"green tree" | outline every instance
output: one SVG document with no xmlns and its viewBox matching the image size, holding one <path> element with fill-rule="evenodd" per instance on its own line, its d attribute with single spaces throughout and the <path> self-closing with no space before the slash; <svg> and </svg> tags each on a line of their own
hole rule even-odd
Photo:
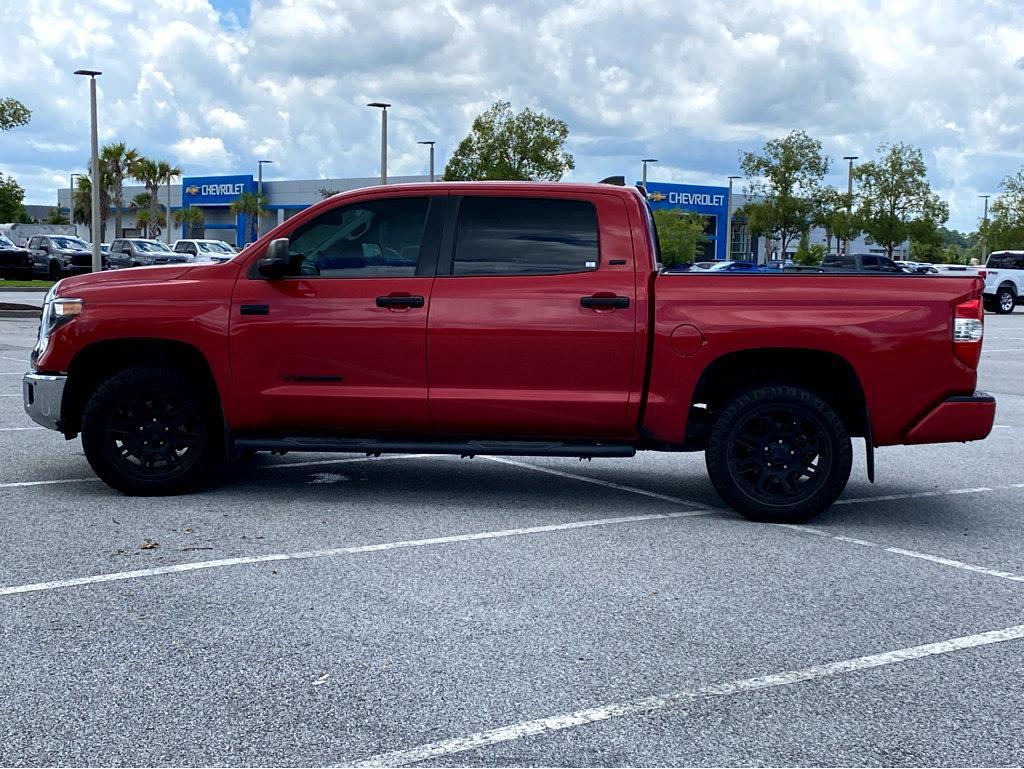
<svg viewBox="0 0 1024 769">
<path fill-rule="evenodd" d="M 0 175 L 0 222 L 7 223 L 20 221 L 24 214 L 23 202 L 25 194 L 24 190 L 13 177 Z"/>
<path fill-rule="evenodd" d="M 516 114 L 508 101 L 498 101 L 474 120 L 470 132 L 459 144 L 445 168 L 444 177 L 445 181 L 473 180 L 559 181 L 566 171 L 575 168 L 573 156 L 564 150 L 569 128 L 564 121 L 535 112 L 527 108 Z"/>
<path fill-rule="evenodd" d="M 863 231 L 876 243 L 886 248 L 886 254 L 892 258 L 895 247 L 912 236 L 914 232 L 927 232 L 945 223 L 948 218 L 948 205 L 932 191 L 926 176 L 927 171 L 921 150 L 908 144 L 900 143 L 890 145 L 883 143 L 878 146 L 879 160 L 862 163 L 854 170 L 854 177 L 858 184 L 858 218 Z"/>
<path fill-rule="evenodd" d="M 192 206 L 175 211 L 173 218 L 176 225 L 186 225 L 186 237 L 192 237 L 196 231 L 200 229 L 204 221 L 204 215 L 202 209 Z"/>
<path fill-rule="evenodd" d="M 246 244 L 253 242 L 257 239 L 258 223 L 258 218 L 270 214 L 264 209 L 268 201 L 266 197 L 253 192 L 243 192 L 230 205 L 230 211 L 234 216 L 243 215 L 247 218 Z"/>
<path fill-rule="evenodd" d="M 341 192 L 338 190 L 333 190 L 326 188 L 320 188 L 318 191 L 322 199 L 327 199 Z"/>
<path fill-rule="evenodd" d="M 1019 249 L 1024 247 L 1024 166 L 1014 174 L 1006 176 L 1000 183 L 1000 193 L 990 208 L 989 223 L 980 222 L 979 233 L 985 240 L 988 251 L 1010 249 Z"/>
<path fill-rule="evenodd" d="M 92 237 L 91 204 L 91 181 L 89 177 L 80 174 L 77 178 L 77 189 L 73 190 L 72 201 L 72 213 L 71 217 L 72 223 L 86 225 L 89 229 L 91 241 Z"/>
<path fill-rule="evenodd" d="M 58 207 L 53 207 L 48 210 L 48 215 L 46 219 L 46 223 L 51 224 L 67 224 L 69 223 L 68 219 Z"/>
<path fill-rule="evenodd" d="M 830 167 L 830 159 L 822 153 L 821 142 L 809 136 L 803 130 L 795 130 L 784 137 L 767 141 L 760 153 L 746 152 L 740 154 L 740 166 L 747 179 L 746 193 L 759 199 L 748 211 L 755 233 L 781 242 L 782 253 L 786 253 L 792 241 L 805 231 L 812 220 L 820 194 L 822 182 Z"/>
<path fill-rule="evenodd" d="M 856 238 L 860 233 L 852 204 L 852 196 L 831 186 L 826 186 L 819 192 L 811 222 L 825 231 L 826 237 L 826 253 L 832 252 L 832 241 L 835 237 L 837 251 L 842 243 Z"/>
<path fill-rule="evenodd" d="M 114 209 L 114 238 L 123 238 L 122 215 L 122 210 L 124 206 L 123 195 L 124 180 L 131 175 L 133 166 L 140 158 L 136 148 L 130 148 L 122 141 L 118 141 L 103 146 L 100 153 L 100 158 L 111 187 L 107 192 L 111 198 Z"/>
<path fill-rule="evenodd" d="M 705 240 L 704 230 L 705 222 L 703 216 L 678 209 L 660 209 L 652 212 L 659 239 L 662 265 L 666 268 L 695 262 L 697 244 Z"/>
<path fill-rule="evenodd" d="M 145 217 L 147 228 L 147 237 L 154 238 L 159 234 L 160 221 L 162 217 L 158 200 L 160 187 L 174 177 L 181 175 L 181 169 L 171 165 L 165 161 L 158 161 L 139 156 L 132 164 L 130 173 L 132 177 L 143 183 L 147 191 L 148 199 L 148 212 Z"/>
<path fill-rule="evenodd" d="M 32 113 L 31 110 L 18 100 L 10 97 L 0 98 L 0 131 L 8 131 L 15 127 L 26 125 L 30 121 Z"/>
</svg>

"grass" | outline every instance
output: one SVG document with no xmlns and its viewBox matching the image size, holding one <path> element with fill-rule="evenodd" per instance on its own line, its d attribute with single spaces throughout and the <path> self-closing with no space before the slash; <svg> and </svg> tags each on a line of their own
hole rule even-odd
<svg viewBox="0 0 1024 769">
<path fill-rule="evenodd" d="M 27 287 L 47 289 L 54 285 L 54 281 L 46 280 L 0 280 L 0 292 L 5 288 L 14 287 Z"/>
</svg>

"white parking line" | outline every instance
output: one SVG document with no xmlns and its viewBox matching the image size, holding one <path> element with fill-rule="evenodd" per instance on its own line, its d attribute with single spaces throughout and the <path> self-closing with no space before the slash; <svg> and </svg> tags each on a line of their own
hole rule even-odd
<svg viewBox="0 0 1024 769">
<path fill-rule="evenodd" d="M 38 426 L 30 426 L 28 427 L 10 427 L 0 428 L 0 432 L 26 431 L 35 430 L 41 430 L 45 428 Z"/>
<path fill-rule="evenodd" d="M 1020 352 L 1024 351 L 1024 348 L 1007 348 L 1003 349 L 983 349 L 983 353 L 991 353 L 1014 352 Z"/>
<path fill-rule="evenodd" d="M 29 364 L 29 361 L 12 357 L 4 356 L 0 356 L 0 359 L 4 360 L 13 361 L 26 364 Z"/>
<path fill-rule="evenodd" d="M 691 510 L 679 512 L 650 514 L 594 519 L 566 523 L 453 535 L 432 538 L 343 547 L 322 550 L 294 552 L 184 563 L 154 568 L 87 576 L 55 581 L 0 587 L 0 596 L 43 591 L 94 584 L 241 565 L 281 561 L 327 558 L 339 556 L 509 537 L 593 527 L 700 516 L 708 514 L 707 510 Z"/>
<path fill-rule="evenodd" d="M 15 482 L 10 482 L 0 483 L 0 489 L 51 485 L 88 482 L 97 482 L 101 479 L 94 477 L 89 478 L 81 478 L 37 481 Z"/>
<path fill-rule="evenodd" d="M 360 767 L 403 766 L 432 760 L 441 766 L 447 763 L 436 759 L 492 745 L 560 731 L 610 719 L 656 713 L 699 700 L 745 693 L 849 674 L 891 665 L 1024 638 L 1024 624 L 1001 629 L 905 648 L 788 671 L 721 683 L 672 693 L 622 701 L 562 714 L 521 722 L 410 748 L 380 754 L 344 765 Z"/>
<path fill-rule="evenodd" d="M 989 568 L 961 561 L 912 550 L 895 547 L 888 547 L 879 543 L 858 538 L 831 534 L 824 530 L 808 526 L 783 524 L 782 528 L 837 541 L 875 549 L 894 554 L 932 562 L 938 564 L 1015 582 L 1024 582 L 1024 575 Z"/>
<path fill-rule="evenodd" d="M 536 471 L 607 487 L 697 508 L 711 509 L 711 506 L 702 503 L 662 494 L 635 487 L 607 481 L 583 475 L 567 472 L 504 457 L 490 456 L 485 456 L 484 459 L 529 469 Z"/>
<path fill-rule="evenodd" d="M 287 462 L 268 465 L 264 466 L 268 469 L 279 469 L 293 467 L 303 467 L 345 463 L 407 459 L 446 456 L 444 455 L 418 454 L 401 454 L 397 455 L 388 455 L 377 457 L 368 457 L 364 456 L 352 458 L 347 458 L 297 462 Z"/>
<path fill-rule="evenodd" d="M 0 397 L 18 398 L 22 397 L 22 393 L 15 393 L 11 394 L 0 394 Z"/>
</svg>

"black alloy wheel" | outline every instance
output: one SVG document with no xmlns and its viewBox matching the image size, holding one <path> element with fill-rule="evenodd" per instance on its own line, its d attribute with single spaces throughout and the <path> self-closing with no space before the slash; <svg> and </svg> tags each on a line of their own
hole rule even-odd
<svg viewBox="0 0 1024 769">
<path fill-rule="evenodd" d="M 726 502 L 743 515 L 754 520 L 789 523 L 806 521 L 832 504 L 845 487 L 852 463 L 852 449 L 849 436 L 841 419 L 831 406 L 813 393 L 793 387 L 774 386 L 754 389 L 739 395 L 723 410 L 713 425 L 706 452 L 706 461 L 713 485 Z"/>
<path fill-rule="evenodd" d="M 155 495 L 181 493 L 195 486 L 206 474 L 219 454 L 220 447 L 214 409 L 203 395 L 203 387 L 178 370 L 159 367 L 137 367 L 118 372 L 100 385 L 89 399 L 83 416 L 82 439 L 87 458 L 97 474 L 112 487 L 130 495 Z"/>
</svg>

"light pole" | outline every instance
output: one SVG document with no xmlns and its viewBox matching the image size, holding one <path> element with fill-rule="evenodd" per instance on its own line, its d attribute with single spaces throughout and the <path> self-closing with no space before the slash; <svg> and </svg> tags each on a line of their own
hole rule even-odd
<svg viewBox="0 0 1024 769">
<path fill-rule="evenodd" d="M 852 184 L 853 162 L 860 156 L 845 156 L 842 158 L 848 161 L 848 214 L 851 220 L 847 222 L 847 236 L 852 223 L 852 207 L 853 209 Z M 844 237 L 843 246 L 843 254 L 846 255 L 849 250 L 849 241 L 848 237 Z"/>
<path fill-rule="evenodd" d="M 984 199 L 983 230 L 981 254 L 981 264 L 985 265 L 987 261 L 987 232 L 988 218 L 987 214 L 988 206 L 988 200 L 991 195 L 979 195 L 980 198 Z"/>
<path fill-rule="evenodd" d="M 262 169 L 264 164 L 273 164 L 274 161 L 270 160 L 258 160 L 258 184 L 257 193 L 258 197 L 262 202 L 263 194 L 263 173 Z M 259 235 L 260 221 L 259 217 L 257 217 L 256 227 L 257 239 Z"/>
<path fill-rule="evenodd" d="M 102 233 L 100 233 L 100 181 L 101 177 L 99 164 L 97 105 L 96 77 L 103 74 L 99 71 L 81 69 L 74 71 L 75 75 L 90 77 L 91 133 L 91 216 L 92 261 L 92 272 L 98 272 L 102 271 L 101 248 Z"/>
<path fill-rule="evenodd" d="M 647 167 L 649 163 L 655 163 L 659 160 L 651 158 L 642 159 L 643 168 L 642 173 L 642 183 L 646 190 L 647 180 Z"/>
<path fill-rule="evenodd" d="M 387 110 L 392 104 L 380 102 L 374 102 L 366 105 L 369 107 L 381 109 L 381 161 L 380 168 L 381 184 L 386 186 L 387 182 Z"/>
<path fill-rule="evenodd" d="M 729 175 L 728 178 L 727 218 L 726 235 L 726 260 L 731 259 L 732 255 L 732 221 L 733 209 L 732 205 L 733 187 L 734 180 L 742 177 L 738 175 Z"/>
<path fill-rule="evenodd" d="M 435 182 L 435 162 L 434 164 L 435 156 L 435 141 L 417 141 L 417 144 L 424 145 L 429 145 L 429 176 L 430 182 Z"/>
<path fill-rule="evenodd" d="M 170 246 L 171 240 L 171 179 L 173 178 L 174 174 L 169 173 L 166 178 L 166 184 L 167 202 L 165 227 L 166 237 L 166 243 Z"/>
</svg>

